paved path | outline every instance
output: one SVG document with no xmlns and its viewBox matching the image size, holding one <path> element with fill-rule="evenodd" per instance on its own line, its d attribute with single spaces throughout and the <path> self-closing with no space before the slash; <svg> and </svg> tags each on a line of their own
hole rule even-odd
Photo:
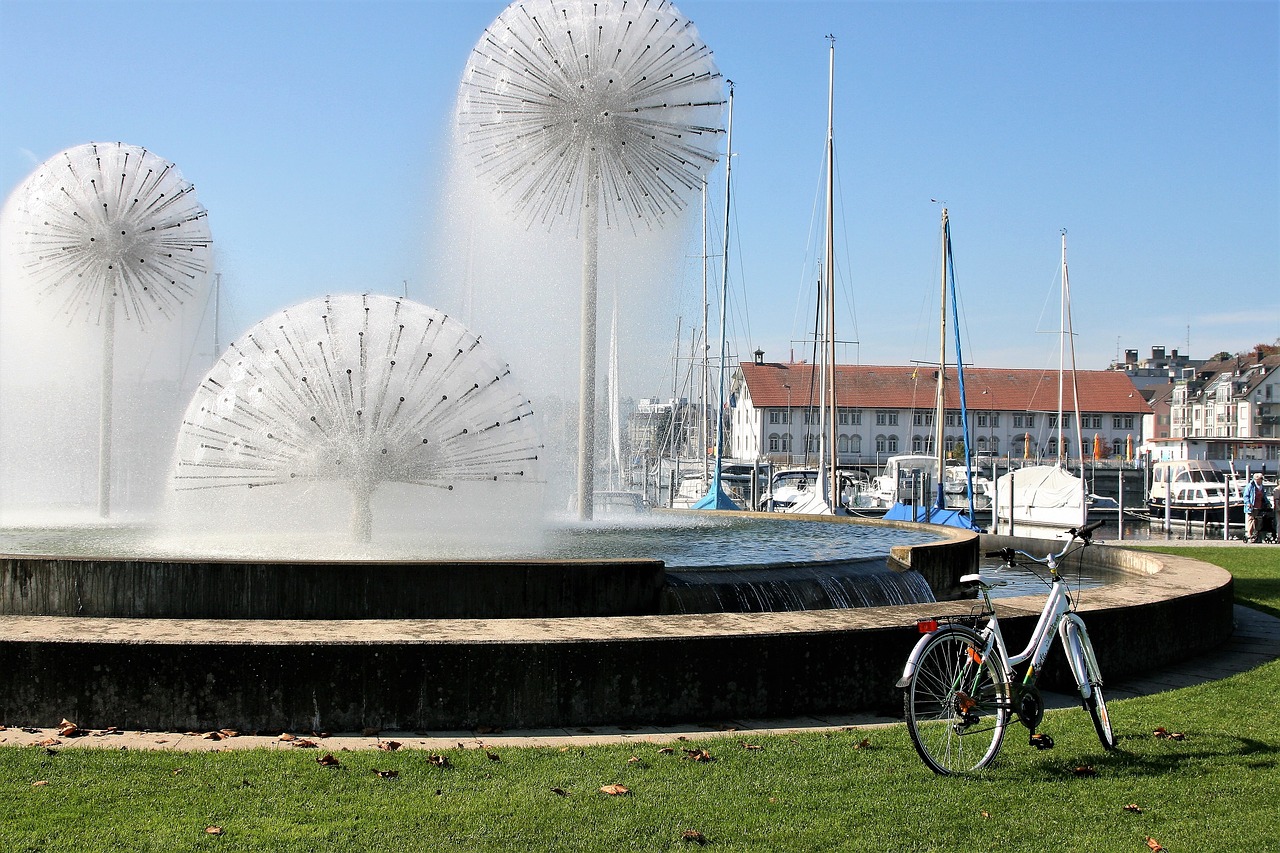
<svg viewBox="0 0 1280 853">
<path fill-rule="evenodd" d="M 406 748 L 437 750 L 456 748 L 485 748 L 583 745 L 605 743 L 660 743 L 720 737 L 748 740 L 764 735 L 879 727 L 900 723 L 899 719 L 884 716 L 854 715 L 787 719 L 727 721 L 719 725 L 680 725 L 661 727 L 605 727 L 484 732 L 468 731 L 423 733 L 399 732 L 320 736 L 312 733 L 290 733 L 294 740 L 244 734 L 215 738 L 206 733 L 146 732 L 111 732 L 93 731 L 68 738 L 55 729 L 0 729 L 0 745 L 45 745 L 51 748 L 84 747 L 146 749 L 214 750 L 262 747 L 276 749 L 312 748 L 333 753 L 343 749 L 373 749 L 394 742 Z M 1280 619 L 1238 605 L 1234 608 L 1235 630 L 1231 639 L 1220 648 L 1172 667 L 1106 685 L 1109 700 L 1147 695 L 1223 678 L 1246 671 L 1280 657 Z M 1078 701 L 1064 694 L 1045 694 L 1049 707 L 1075 707 Z"/>
</svg>

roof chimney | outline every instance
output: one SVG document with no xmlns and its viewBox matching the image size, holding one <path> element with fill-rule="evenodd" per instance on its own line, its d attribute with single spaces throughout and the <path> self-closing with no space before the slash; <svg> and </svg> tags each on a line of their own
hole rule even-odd
<svg viewBox="0 0 1280 853">
<path fill-rule="evenodd" d="M 757 349 L 754 353 L 756 365 L 764 365 L 764 351 L 761 349 Z"/>
</svg>

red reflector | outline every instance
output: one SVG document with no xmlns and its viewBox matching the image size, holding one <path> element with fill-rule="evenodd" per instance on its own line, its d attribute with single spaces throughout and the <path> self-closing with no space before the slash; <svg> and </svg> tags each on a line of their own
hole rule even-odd
<svg viewBox="0 0 1280 853">
<path fill-rule="evenodd" d="M 930 619 L 926 620 L 917 620 L 917 628 L 920 633 L 925 634 L 935 631 L 938 627 L 938 622 L 934 619 Z"/>
</svg>

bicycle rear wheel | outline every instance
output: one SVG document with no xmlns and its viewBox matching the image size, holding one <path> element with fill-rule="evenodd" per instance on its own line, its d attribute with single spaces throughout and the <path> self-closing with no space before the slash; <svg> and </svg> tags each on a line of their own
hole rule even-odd
<svg viewBox="0 0 1280 853">
<path fill-rule="evenodd" d="M 1102 681 L 1093 648 L 1087 633 L 1076 622 L 1069 622 L 1066 628 L 1067 649 L 1074 659 L 1073 670 L 1077 675 L 1082 705 L 1090 715 L 1097 735 L 1103 747 L 1108 750 L 1116 749 L 1117 741 L 1111 723 L 1102 688 Z M 1079 678 L 1082 672 L 1085 679 Z"/>
<path fill-rule="evenodd" d="M 1010 715 L 1010 689 L 1002 669 L 995 660 L 979 657 L 984 644 L 977 633 L 962 625 L 940 629 L 925 645 L 913 674 L 904 689 L 904 710 L 909 734 L 923 762 L 939 775 L 970 771 L 987 766 L 998 754 Z"/>
</svg>

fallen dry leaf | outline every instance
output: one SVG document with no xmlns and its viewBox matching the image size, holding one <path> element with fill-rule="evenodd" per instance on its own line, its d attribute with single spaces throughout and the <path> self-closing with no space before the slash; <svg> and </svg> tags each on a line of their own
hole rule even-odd
<svg viewBox="0 0 1280 853">
<path fill-rule="evenodd" d="M 697 830 L 684 830 L 681 836 L 682 840 L 695 842 L 700 845 L 705 845 L 707 840 L 703 833 Z"/>
<path fill-rule="evenodd" d="M 32 787 L 41 787 L 46 786 L 49 784 L 47 780 L 39 780 L 32 783 Z"/>
<path fill-rule="evenodd" d="M 60 735 L 68 738 L 80 736 L 84 733 L 76 724 L 64 718 L 58 726 L 58 730 Z"/>
<path fill-rule="evenodd" d="M 222 828 L 218 826 L 207 826 L 204 831 L 206 834 L 213 835 L 222 835 L 224 832 Z"/>
<path fill-rule="evenodd" d="M 1142 813 L 1143 809 L 1135 803 L 1131 803 L 1124 806 L 1123 810 L 1127 812 L 1138 813 Z"/>
<path fill-rule="evenodd" d="M 393 740 L 391 741 L 382 741 L 378 743 L 378 748 L 385 751 L 394 751 L 398 749 L 402 746 L 402 743 Z"/>
<path fill-rule="evenodd" d="M 397 778 L 400 772 L 396 770 L 382 770 L 374 769 L 373 772 L 381 778 Z"/>
<path fill-rule="evenodd" d="M 234 738 L 239 736 L 239 732 L 235 730 L 227 728 L 223 728 L 217 732 L 225 738 Z"/>
<path fill-rule="evenodd" d="M 287 732 L 279 734 L 278 740 L 288 742 L 297 740 L 297 736 Z"/>
<path fill-rule="evenodd" d="M 1153 851 L 1157 853 L 1166 849 L 1157 841 L 1154 838 L 1146 837 L 1147 846 Z"/>
<path fill-rule="evenodd" d="M 759 745 L 749 743 L 744 741 L 742 745 L 747 751 L 761 750 L 764 748 Z"/>
<path fill-rule="evenodd" d="M 1153 731 L 1154 736 L 1159 739 L 1168 739 L 1180 741 L 1185 739 L 1185 734 L 1180 732 L 1171 732 L 1161 725 Z"/>
<path fill-rule="evenodd" d="M 601 792 L 611 796 L 616 796 L 625 795 L 630 793 L 630 789 L 620 784 L 609 784 L 600 787 Z"/>
<path fill-rule="evenodd" d="M 989 819 L 990 818 L 990 814 L 988 811 L 984 810 L 980 812 L 981 816 L 985 819 Z"/>
<path fill-rule="evenodd" d="M 340 764 L 339 760 L 330 753 L 325 754 L 317 757 L 316 760 L 321 766 L 339 766 Z"/>
<path fill-rule="evenodd" d="M 674 749 L 669 747 L 665 747 L 658 750 L 659 754 L 665 755 L 669 755 L 674 753 Z"/>
<path fill-rule="evenodd" d="M 553 787 L 549 790 L 561 797 L 567 797 L 571 793 L 559 787 Z"/>
<path fill-rule="evenodd" d="M 1096 776 L 1096 771 L 1094 767 L 1089 765 L 1076 766 L 1073 771 L 1076 776 L 1085 777 Z"/>
<path fill-rule="evenodd" d="M 176 776 L 181 774 L 184 772 L 184 768 L 179 767 L 171 769 L 171 775 Z"/>
<path fill-rule="evenodd" d="M 51 737 L 36 742 L 36 746 L 44 746 L 46 747 L 60 744 L 61 740 Z"/>
<path fill-rule="evenodd" d="M 637 756 L 633 755 L 627 759 L 627 763 L 632 764 L 638 763 L 642 760 Z"/>
<path fill-rule="evenodd" d="M 686 759 L 698 762 L 710 762 L 715 760 L 708 750 L 704 749 L 684 749 Z"/>
<path fill-rule="evenodd" d="M 315 741 L 308 739 L 296 739 L 292 745 L 296 748 L 317 748 L 318 746 Z"/>
<path fill-rule="evenodd" d="M 100 737 L 114 735 L 123 735 L 123 732 L 115 727 L 113 726 L 99 731 L 92 732 L 92 736 L 96 737 Z"/>
<path fill-rule="evenodd" d="M 224 736 L 219 732 L 215 731 L 211 731 L 204 734 L 201 738 L 216 741 L 220 741 L 224 739 Z"/>
<path fill-rule="evenodd" d="M 452 767 L 449 760 L 446 756 L 436 754 L 432 754 L 425 757 L 428 763 L 439 767 L 446 768 Z"/>
<path fill-rule="evenodd" d="M 490 761 L 497 762 L 501 761 L 500 756 L 497 752 L 486 751 L 486 755 Z"/>
<path fill-rule="evenodd" d="M 872 744 L 869 738 L 865 738 L 861 740 L 861 741 L 854 745 L 854 749 L 866 749 L 871 748 Z"/>
</svg>

